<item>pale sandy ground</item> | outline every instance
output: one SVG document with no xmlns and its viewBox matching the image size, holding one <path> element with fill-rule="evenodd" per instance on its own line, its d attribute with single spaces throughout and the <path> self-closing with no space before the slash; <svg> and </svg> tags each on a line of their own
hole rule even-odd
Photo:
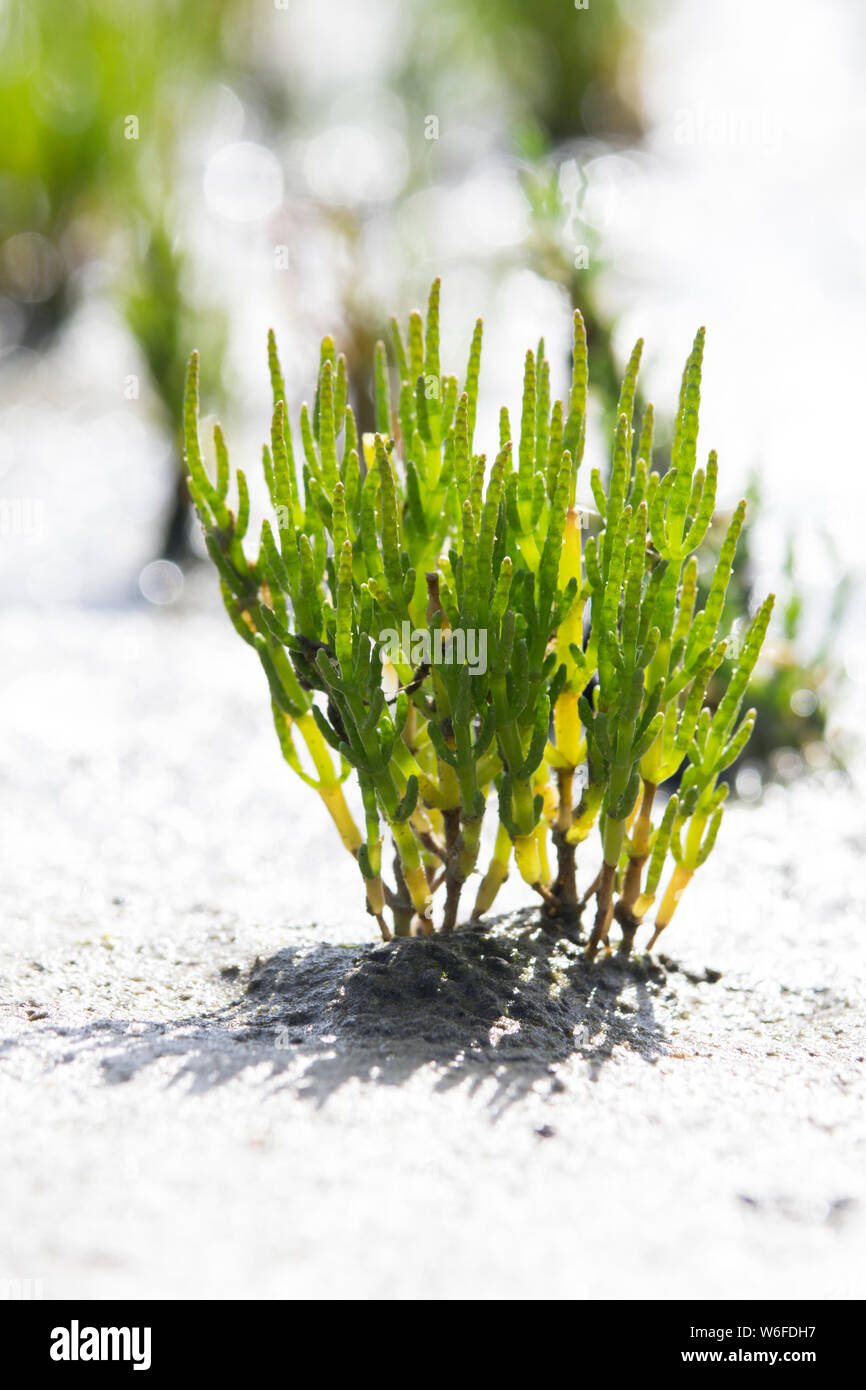
<svg viewBox="0 0 866 1390">
<path fill-rule="evenodd" d="M 380 1016 L 346 1010 L 372 966 L 352 944 L 371 940 L 352 865 L 333 844 L 329 825 L 277 757 L 259 670 L 210 604 L 201 611 L 4 616 L 0 781 L 2 880 L 0 1096 L 0 1279 L 40 1279 L 46 1296 L 267 1297 L 863 1297 L 866 1224 L 864 825 L 861 793 L 841 776 L 768 794 L 761 805 L 730 811 L 715 855 L 691 889 L 665 949 L 698 977 L 707 965 L 724 973 L 721 982 L 580 980 L 556 1015 L 490 1018 L 491 993 L 463 984 L 459 1010 L 435 983 L 421 1011 L 424 1037 L 407 1037 L 404 1001 L 383 992 Z M 283 949 L 285 994 L 245 995 L 248 968 Z"/>
</svg>

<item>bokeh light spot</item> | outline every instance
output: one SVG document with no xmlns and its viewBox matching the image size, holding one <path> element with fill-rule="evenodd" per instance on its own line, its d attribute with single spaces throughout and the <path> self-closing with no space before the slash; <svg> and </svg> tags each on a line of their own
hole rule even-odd
<svg viewBox="0 0 866 1390">
<path fill-rule="evenodd" d="M 264 218 L 276 210 L 282 200 L 283 178 L 281 167 L 273 153 L 261 145 L 250 142 L 240 141 L 225 146 L 210 159 L 204 175 L 204 191 L 207 202 L 214 211 L 231 221 L 250 222 Z"/>
<path fill-rule="evenodd" d="M 177 565 L 168 560 L 158 560 L 145 565 L 139 576 L 139 588 L 144 598 L 149 602 L 156 605 L 167 605 L 176 602 L 182 593 L 184 582 L 183 573 Z"/>
<path fill-rule="evenodd" d="M 817 707 L 817 696 L 813 690 L 806 688 L 800 688 L 790 696 L 790 707 L 793 713 L 799 717 L 807 718 L 814 713 Z"/>
</svg>

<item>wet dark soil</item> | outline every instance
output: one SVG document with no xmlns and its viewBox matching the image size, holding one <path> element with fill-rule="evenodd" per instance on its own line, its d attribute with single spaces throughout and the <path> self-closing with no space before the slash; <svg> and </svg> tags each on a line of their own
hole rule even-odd
<svg viewBox="0 0 866 1390">
<path fill-rule="evenodd" d="M 249 973 L 242 1013 L 252 1006 L 249 1026 L 256 1037 L 269 1030 L 286 1046 L 301 1045 L 324 1034 L 345 1047 L 422 1044 L 431 1060 L 457 1054 L 543 1060 L 561 1059 L 604 1035 L 607 1047 L 621 1041 L 659 1047 L 663 1036 L 655 1020 L 654 1003 L 719 978 L 716 971 L 684 974 L 672 960 L 612 955 L 591 963 L 584 958 L 582 944 L 559 935 L 531 909 L 430 937 L 407 938 L 365 948 L 327 945 L 283 950 L 266 960 L 257 960 Z"/>
</svg>

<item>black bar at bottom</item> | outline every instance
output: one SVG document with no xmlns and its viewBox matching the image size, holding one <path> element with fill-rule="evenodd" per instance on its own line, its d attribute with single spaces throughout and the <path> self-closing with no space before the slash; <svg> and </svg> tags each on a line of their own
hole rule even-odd
<svg viewBox="0 0 866 1390">
<path fill-rule="evenodd" d="M 403 1378 L 409 1369 L 390 1338 L 412 1338 L 424 1366 L 439 1361 L 442 1369 L 466 1369 L 467 1334 L 484 1374 L 517 1352 L 535 1362 L 542 1377 L 552 1351 L 560 1365 L 564 1354 L 578 1379 L 585 1370 L 598 1380 L 602 1354 L 606 1377 L 633 1371 L 682 1369 L 687 1375 L 709 1367 L 745 1372 L 762 1368 L 816 1370 L 823 1375 L 844 1369 L 860 1378 L 862 1336 L 859 1305 L 852 1302 L 590 1302 L 550 1304 L 542 1322 L 509 1312 L 500 1332 L 497 1305 L 469 1315 L 461 1336 L 462 1352 L 451 1340 L 449 1325 L 456 1313 L 426 1311 L 410 1323 L 402 1306 L 358 1304 L 358 1330 L 347 1328 L 345 1310 L 334 1314 L 334 1337 L 323 1336 L 322 1312 L 312 1324 L 299 1303 L 238 1301 L 194 1302 L 60 1300 L 48 1302 L 5 1302 L 0 1305 L 0 1332 L 5 1350 L 26 1373 L 35 1370 L 59 1377 L 110 1374 L 155 1377 L 191 1373 L 249 1380 L 271 1375 L 293 1382 L 310 1377 L 310 1369 L 301 1370 L 299 1360 L 319 1362 L 323 1373 L 333 1375 L 341 1362 L 355 1374 Z"/>
</svg>

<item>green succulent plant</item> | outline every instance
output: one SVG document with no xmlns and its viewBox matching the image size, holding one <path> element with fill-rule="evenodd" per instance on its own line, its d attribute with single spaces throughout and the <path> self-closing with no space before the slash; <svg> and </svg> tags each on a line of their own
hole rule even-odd
<svg viewBox="0 0 866 1390">
<path fill-rule="evenodd" d="M 489 462 L 474 439 L 483 329 L 477 321 L 462 382 L 440 370 L 438 279 L 432 286 L 426 315 L 412 313 L 405 331 L 394 320 L 390 350 L 378 343 L 373 366 L 376 432 L 359 438 L 349 398 L 346 366 L 330 337 L 323 340 L 314 403 L 302 408 L 297 433 L 289 425 L 285 388 L 273 334 L 268 353 L 275 411 L 262 463 L 273 516 L 263 521 L 256 547 L 245 548 L 251 501 L 245 472 L 235 471 L 236 501 L 230 502 L 231 472 L 221 429 L 214 429 L 214 473 L 206 469 L 198 436 L 199 357 L 190 360 L 183 414 L 190 488 L 231 621 L 264 667 L 279 744 L 287 763 L 321 796 L 364 880 L 367 904 L 385 937 L 435 930 L 434 899 L 442 892 L 441 930 L 456 926 L 463 887 L 478 870 L 483 818 L 492 801 L 499 815 L 494 850 L 477 888 L 473 916 L 488 913 L 512 862 L 547 913 L 572 931 L 590 899 L 596 904 L 586 952 L 595 957 L 617 920 L 626 953 L 656 897 L 667 863 L 673 865 L 655 917 L 652 944 L 669 922 L 686 884 L 714 847 L 728 787 L 718 779 L 749 739 L 755 712 L 740 713 L 770 618 L 772 596 L 757 610 L 713 710 L 705 698 L 728 650 L 719 628 L 746 503 L 732 515 L 703 607 L 697 610 L 697 553 L 713 520 L 717 457 L 698 467 L 697 450 L 703 331 L 698 333 L 683 376 L 670 466 L 663 477 L 651 470 L 653 413 L 648 405 L 638 431 L 633 418 L 642 343 L 636 344 L 621 386 L 609 479 L 592 470 L 593 509 L 577 506 L 577 481 L 584 450 L 588 373 L 584 319 L 575 311 L 571 386 L 567 401 L 552 400 L 544 343 L 526 354 L 519 427 L 501 410 L 498 446 Z M 577 847 L 598 835 L 602 865 L 584 894 L 577 892 Z M 350 774 L 359 786 L 364 829 L 357 825 L 343 791 Z M 681 781 L 654 824 L 656 789 L 676 773 Z M 386 832 L 395 848 L 392 878 L 383 862 Z M 581 535 L 591 512 L 595 533 Z"/>
</svg>

